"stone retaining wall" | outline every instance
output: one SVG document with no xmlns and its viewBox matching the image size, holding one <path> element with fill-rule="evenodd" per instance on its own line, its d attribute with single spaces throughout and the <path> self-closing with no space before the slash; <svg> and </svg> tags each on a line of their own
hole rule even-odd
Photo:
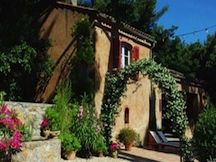
<svg viewBox="0 0 216 162">
<path fill-rule="evenodd" d="M 52 106 L 51 104 L 32 103 L 18 102 L 5 102 L 9 107 L 9 109 L 15 109 L 18 114 L 18 116 L 22 121 L 24 123 L 30 126 L 32 134 L 32 139 L 35 140 L 40 139 L 40 124 L 43 118 L 43 116 L 45 112 L 46 108 Z"/>
<path fill-rule="evenodd" d="M 57 162 L 61 161 L 61 143 L 59 139 L 51 139 L 47 140 L 41 141 L 36 141 L 24 142 L 22 145 L 22 151 L 12 156 L 12 162 Z"/>
</svg>

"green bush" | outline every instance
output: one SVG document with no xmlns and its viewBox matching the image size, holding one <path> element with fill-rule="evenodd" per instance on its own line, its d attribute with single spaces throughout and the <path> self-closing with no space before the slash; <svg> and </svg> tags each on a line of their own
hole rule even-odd
<svg viewBox="0 0 216 162">
<path fill-rule="evenodd" d="M 94 151 L 97 152 L 101 152 L 106 153 L 107 152 L 107 148 L 104 137 L 100 134 L 97 136 L 97 138 L 94 145 Z"/>
<path fill-rule="evenodd" d="M 134 142 L 137 138 L 137 134 L 133 129 L 129 128 L 124 128 L 120 130 L 120 134 L 119 132 L 117 139 L 118 137 L 119 141 L 125 144 L 129 144 Z"/>
<path fill-rule="evenodd" d="M 52 130 L 60 130 L 61 132 L 69 130 L 71 126 L 71 122 L 72 118 L 71 119 L 72 114 L 70 102 L 72 94 L 71 93 L 71 86 L 70 82 L 66 82 L 58 87 L 57 89 L 57 93 L 54 99 L 54 106 L 47 109 L 45 113 L 45 117 L 49 120 L 49 128 Z"/>
<path fill-rule="evenodd" d="M 61 118 L 60 114 L 56 111 L 54 107 L 49 107 L 48 109 L 47 107 L 45 114 L 45 118 L 47 118 L 49 122 L 49 125 L 47 129 L 54 130 L 52 131 L 56 131 L 60 130 Z"/>
<path fill-rule="evenodd" d="M 65 132 L 62 132 L 59 137 L 61 141 L 62 146 L 65 151 L 75 151 L 80 149 L 81 147 L 80 143 L 78 139 L 79 138 L 76 138 L 74 134 Z"/>
<path fill-rule="evenodd" d="M 201 161 L 206 161 L 209 159 L 214 158 L 212 159 L 216 158 L 216 108 L 211 104 L 209 104 L 203 113 L 199 115 L 198 121 L 196 124 L 195 130 L 194 133 L 194 140 L 197 152 Z"/>
</svg>

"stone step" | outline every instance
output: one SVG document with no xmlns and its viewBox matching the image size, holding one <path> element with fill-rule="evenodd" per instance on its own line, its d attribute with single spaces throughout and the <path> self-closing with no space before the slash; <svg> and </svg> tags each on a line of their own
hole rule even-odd
<svg viewBox="0 0 216 162">
<path fill-rule="evenodd" d="M 12 156 L 12 162 L 57 162 L 61 161 L 61 143 L 59 139 L 48 139 L 50 140 L 32 141 L 28 142 L 24 142 L 22 147 L 22 151 L 19 152 Z"/>
</svg>

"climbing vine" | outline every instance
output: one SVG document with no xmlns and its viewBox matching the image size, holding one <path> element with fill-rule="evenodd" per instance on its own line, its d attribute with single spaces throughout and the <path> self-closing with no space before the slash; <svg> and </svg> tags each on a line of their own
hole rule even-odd
<svg viewBox="0 0 216 162">
<path fill-rule="evenodd" d="M 171 121 L 172 126 L 172 130 L 178 135 L 182 142 L 182 144 L 188 145 L 188 141 L 185 136 L 185 132 L 188 122 L 185 110 L 185 102 L 182 95 L 178 90 L 176 82 L 174 78 L 170 74 L 168 70 L 152 60 L 145 60 L 145 59 L 136 62 L 116 73 L 107 73 L 106 78 L 105 90 L 104 95 L 100 118 L 103 122 L 104 136 L 109 145 L 111 138 L 112 128 L 115 123 L 115 118 L 118 113 L 118 107 L 120 103 L 120 98 L 127 89 L 127 82 L 129 79 L 133 79 L 135 74 L 141 73 L 143 76 L 148 75 L 151 80 L 157 84 L 158 84 L 168 101 L 166 107 L 166 112 L 165 117 Z M 182 152 L 182 157 L 187 156 L 187 150 L 183 149 Z M 181 148 L 185 148 L 183 145 Z"/>
<path fill-rule="evenodd" d="M 75 95 L 76 93 L 77 98 L 80 98 L 80 96 L 86 95 L 92 98 L 93 98 L 94 94 L 95 94 L 94 83 L 94 77 L 95 79 L 94 72 L 95 74 L 94 67 L 94 51 L 92 43 L 91 32 L 92 30 L 90 21 L 86 18 L 82 19 L 75 24 L 72 29 L 72 36 L 74 36 L 76 40 L 77 49 L 76 54 L 72 59 L 71 62 L 72 71 L 71 72 L 71 78 L 72 86 L 74 93 Z"/>
</svg>

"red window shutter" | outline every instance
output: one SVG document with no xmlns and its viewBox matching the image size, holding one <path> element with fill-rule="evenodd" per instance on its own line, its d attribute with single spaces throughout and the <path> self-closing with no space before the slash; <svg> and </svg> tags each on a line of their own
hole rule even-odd
<svg viewBox="0 0 216 162">
<path fill-rule="evenodd" d="M 120 39 L 114 39 L 113 44 L 113 59 L 114 57 L 113 62 L 113 68 L 120 68 L 121 66 L 121 44 L 119 40 Z"/>
<path fill-rule="evenodd" d="M 139 46 L 134 46 L 132 52 L 132 60 L 135 61 L 139 59 Z"/>
</svg>

